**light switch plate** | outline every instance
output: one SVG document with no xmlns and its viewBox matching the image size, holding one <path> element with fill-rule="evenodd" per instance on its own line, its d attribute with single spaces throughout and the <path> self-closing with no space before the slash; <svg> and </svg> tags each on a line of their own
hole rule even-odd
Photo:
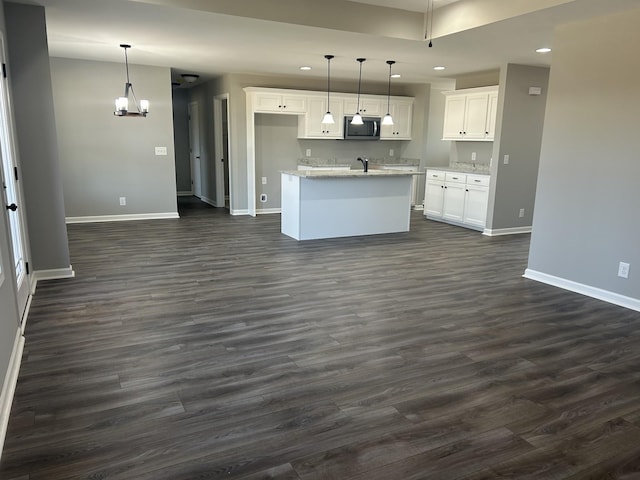
<svg viewBox="0 0 640 480">
<path fill-rule="evenodd" d="M 155 155 L 158 156 L 166 156 L 167 154 L 167 147 L 162 147 L 156 146 L 155 149 Z"/>
</svg>

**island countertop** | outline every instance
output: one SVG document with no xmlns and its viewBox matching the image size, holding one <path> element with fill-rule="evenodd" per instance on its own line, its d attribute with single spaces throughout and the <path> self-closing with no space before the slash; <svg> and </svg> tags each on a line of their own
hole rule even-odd
<svg viewBox="0 0 640 480">
<path fill-rule="evenodd" d="M 369 170 L 367 173 L 362 170 L 287 170 L 280 173 L 305 178 L 355 178 L 405 176 L 424 175 L 424 172 L 416 172 L 397 170 Z"/>
</svg>

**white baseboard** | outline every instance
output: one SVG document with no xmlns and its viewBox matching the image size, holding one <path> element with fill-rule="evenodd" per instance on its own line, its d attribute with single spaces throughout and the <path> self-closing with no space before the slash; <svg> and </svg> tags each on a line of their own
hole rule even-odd
<svg viewBox="0 0 640 480">
<path fill-rule="evenodd" d="M 485 228 L 482 235 L 493 236 L 510 235 L 517 234 L 532 233 L 532 226 L 525 226 L 523 227 L 517 227 L 498 229 L 489 229 Z"/>
<path fill-rule="evenodd" d="M 256 214 L 277 214 L 281 213 L 281 208 L 269 208 L 267 209 L 258 209 L 256 210 Z"/>
<path fill-rule="evenodd" d="M 523 277 L 567 290 L 633 310 L 640 311 L 640 299 L 629 297 L 605 290 L 558 277 L 530 269 L 526 269 Z"/>
<path fill-rule="evenodd" d="M 92 216 L 72 217 L 66 217 L 66 224 L 84 223 L 107 222 L 124 221 L 160 219 L 175 219 L 179 218 L 179 214 L 176 212 L 162 212 L 158 213 L 111 215 Z"/>
<path fill-rule="evenodd" d="M 20 329 L 17 329 L 11 357 L 5 376 L 4 381 L 0 395 L 0 457 L 1 457 L 9 419 L 12 404 L 20 368 L 25 339 L 22 335 Z"/>
<path fill-rule="evenodd" d="M 33 297 L 33 293 L 31 293 L 28 297 L 27 303 L 23 312 L 21 320 L 21 334 L 24 335 L 26 327 L 28 316 L 32 302 Z M 33 292 L 35 292 L 35 286 L 34 287 Z"/>
<path fill-rule="evenodd" d="M 233 216 L 240 215 L 249 215 L 249 210 L 247 209 L 238 210 L 240 209 L 234 209 L 236 210 L 230 210 L 230 214 Z"/>
<path fill-rule="evenodd" d="M 70 264 L 69 267 L 57 269 L 41 270 L 34 270 L 32 280 L 34 284 L 41 280 L 53 280 L 71 278 L 75 277 L 75 273 Z M 35 291 L 35 287 L 33 287 L 33 291 Z"/>
<path fill-rule="evenodd" d="M 424 205 L 422 204 L 417 204 L 413 206 L 413 210 L 419 211 L 423 211 L 424 209 Z"/>
<path fill-rule="evenodd" d="M 193 196 L 193 192 L 191 191 L 178 191 L 177 194 L 177 196 Z"/>
<path fill-rule="evenodd" d="M 210 205 L 214 207 L 217 207 L 217 203 L 216 201 L 204 196 L 200 197 L 200 199 L 201 201 Z"/>
</svg>

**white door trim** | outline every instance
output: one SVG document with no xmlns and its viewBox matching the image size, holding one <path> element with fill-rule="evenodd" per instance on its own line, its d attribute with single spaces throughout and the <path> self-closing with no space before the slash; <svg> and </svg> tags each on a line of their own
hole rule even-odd
<svg viewBox="0 0 640 480">
<path fill-rule="evenodd" d="M 216 203 L 217 207 L 225 208 L 225 193 L 229 195 L 230 208 L 230 212 L 234 212 L 234 197 L 232 194 L 233 187 L 232 176 L 232 165 L 231 160 L 233 157 L 231 150 L 232 145 L 230 128 L 230 112 L 229 103 L 230 95 L 227 93 L 215 96 L 213 101 L 214 113 L 214 134 L 215 156 L 216 194 Z M 223 139 L 222 101 L 227 101 L 226 118 L 228 147 L 227 158 L 224 159 L 228 163 L 229 177 L 229 192 L 225 192 L 224 164 L 220 160 L 224 158 Z"/>
</svg>

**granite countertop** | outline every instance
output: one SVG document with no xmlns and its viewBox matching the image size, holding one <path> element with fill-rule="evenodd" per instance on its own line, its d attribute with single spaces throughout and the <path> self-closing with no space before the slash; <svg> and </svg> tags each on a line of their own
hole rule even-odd
<svg viewBox="0 0 640 480">
<path fill-rule="evenodd" d="M 490 175 L 490 172 L 487 167 L 483 168 L 475 168 L 468 166 L 453 166 L 455 167 L 447 166 L 427 166 L 426 169 L 429 170 L 448 171 L 464 173 L 468 174 L 483 175 Z"/>
<path fill-rule="evenodd" d="M 358 163 L 356 158 L 351 159 L 345 158 L 332 158 L 332 159 L 313 157 L 298 158 L 298 165 L 311 168 L 336 167 L 343 167 L 352 166 Z M 369 165 L 384 166 L 417 166 L 421 163 L 419 159 L 407 158 L 402 157 L 398 158 L 368 158 Z"/>
<path fill-rule="evenodd" d="M 380 177 L 401 176 L 424 175 L 424 172 L 414 172 L 395 170 L 372 170 L 365 172 L 362 170 L 289 170 L 280 172 L 282 173 L 305 178 L 346 178 L 369 177 Z"/>
</svg>

